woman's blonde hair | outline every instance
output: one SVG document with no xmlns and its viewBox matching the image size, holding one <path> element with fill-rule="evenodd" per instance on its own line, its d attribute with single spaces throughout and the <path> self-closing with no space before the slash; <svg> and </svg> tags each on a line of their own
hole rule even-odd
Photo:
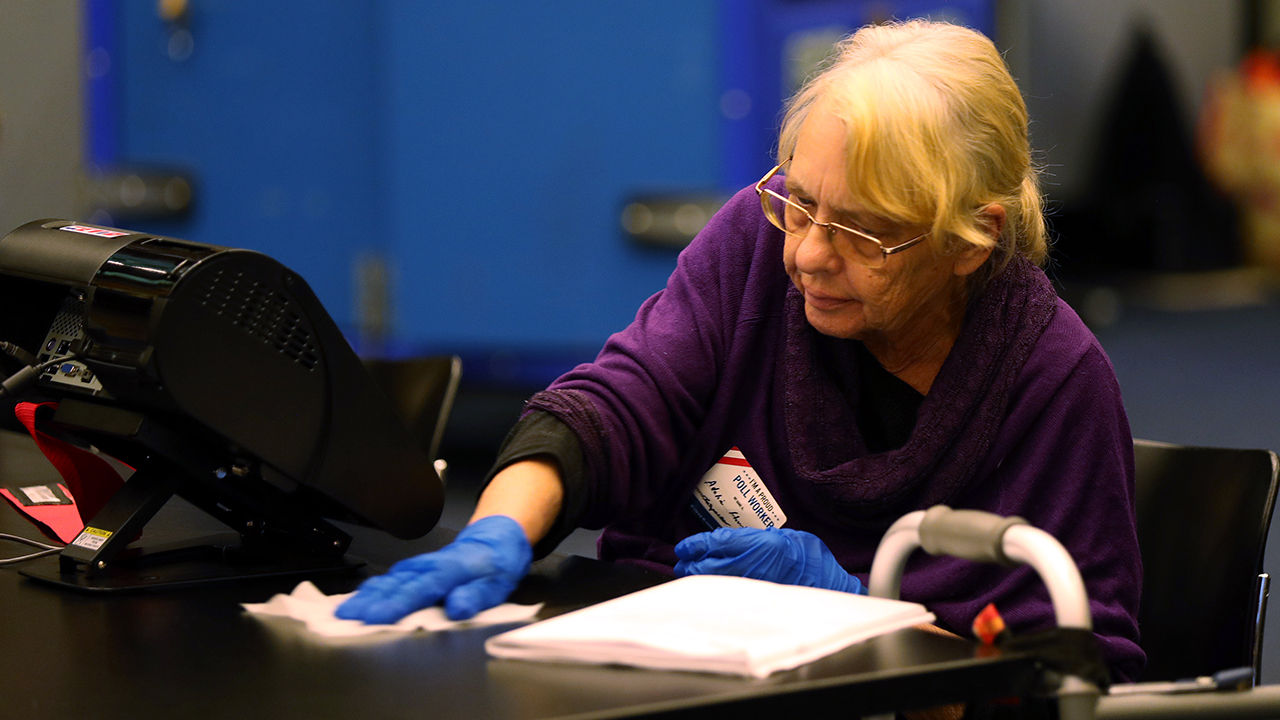
<svg viewBox="0 0 1280 720">
<path fill-rule="evenodd" d="M 1042 266 L 1048 256 L 1048 242 L 1037 170 L 1031 160 L 1027 111 L 1021 94 L 993 42 L 974 30 L 943 23 L 914 21 L 865 27 L 838 44 L 833 61 L 788 103 L 779 140 L 779 158 L 790 158 L 806 116 L 819 103 L 845 121 L 848 131 L 846 151 L 849 189 L 868 210 L 897 222 L 930 226 L 934 243 L 942 250 L 953 249 L 956 240 L 994 249 L 984 277 L 997 273 L 1017 253 Z M 1007 217 L 998 241 L 985 230 L 980 210 L 993 202 L 1004 207 Z"/>
</svg>

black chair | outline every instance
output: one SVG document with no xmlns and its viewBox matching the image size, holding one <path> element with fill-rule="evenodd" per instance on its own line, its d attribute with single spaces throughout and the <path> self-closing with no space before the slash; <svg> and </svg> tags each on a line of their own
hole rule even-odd
<svg viewBox="0 0 1280 720">
<path fill-rule="evenodd" d="M 363 362 L 372 376 L 395 406 L 401 417 L 443 477 L 444 464 L 438 456 L 440 445 L 461 377 L 462 367 L 461 359 L 451 355 L 440 355 L 391 360 L 367 359 Z"/>
<path fill-rule="evenodd" d="M 1135 439 L 1137 529 L 1144 568 L 1144 581 L 1139 617 L 1142 644 L 1149 658 L 1142 681 L 1173 680 L 1207 675 L 1235 667 L 1252 666 L 1255 685 L 1260 679 L 1262 641 L 1269 577 L 1263 570 L 1263 555 L 1277 491 L 1280 461 L 1272 451 L 1178 446 Z"/>
</svg>

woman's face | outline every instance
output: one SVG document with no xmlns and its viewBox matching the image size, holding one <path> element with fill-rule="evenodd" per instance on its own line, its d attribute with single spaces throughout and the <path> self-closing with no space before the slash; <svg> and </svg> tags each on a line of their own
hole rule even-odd
<svg viewBox="0 0 1280 720">
<path fill-rule="evenodd" d="M 963 280 L 952 259 L 938 253 L 929 240 L 886 258 L 883 267 L 871 269 L 841 254 L 822 228 L 814 225 L 805 237 L 785 236 L 784 262 L 787 273 L 804 297 L 807 320 L 821 333 L 839 338 L 858 339 L 868 343 L 887 342 L 893 344 L 929 342 L 934 335 L 959 329 L 955 314 L 963 312 Z M 872 214 L 855 201 L 848 185 L 845 156 L 846 136 L 845 123 L 819 105 L 813 108 L 800 133 L 786 177 L 786 188 L 792 199 L 806 207 L 818 221 L 835 222 L 868 232 L 892 248 L 927 231 L 926 227 L 898 225 Z"/>
</svg>

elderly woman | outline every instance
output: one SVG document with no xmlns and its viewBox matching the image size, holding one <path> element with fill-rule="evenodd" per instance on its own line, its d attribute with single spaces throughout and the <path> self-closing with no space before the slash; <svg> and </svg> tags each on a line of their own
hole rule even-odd
<svg viewBox="0 0 1280 720">
<path fill-rule="evenodd" d="M 528 569 L 531 555 L 549 552 L 574 526 L 601 527 L 600 557 L 673 573 L 725 573 L 858 592 L 886 526 L 903 514 L 939 503 L 1022 517 L 1057 537 L 1077 560 L 1088 589 L 1099 644 L 1117 679 L 1132 679 L 1144 663 L 1135 621 L 1142 574 L 1134 527 L 1132 441 L 1114 373 L 1101 347 L 1037 267 L 1047 259 L 1046 234 L 1021 95 L 993 44 L 978 33 L 951 25 L 913 22 L 863 29 L 841 44 L 837 60 L 792 99 L 783 122 L 777 167 L 731 200 L 683 253 L 665 289 L 645 302 L 632 325 L 611 338 L 594 363 L 578 367 L 535 396 L 506 443 L 469 526 L 444 550 L 398 563 L 388 575 L 368 581 L 339 614 L 382 623 L 439 600 L 457 618 L 502 601 Z M 1015 633 L 1054 625 L 1049 598 L 1032 572 L 923 556 L 908 566 L 901 596 L 928 605 L 944 629 L 965 635 L 976 613 L 993 601 Z"/>
</svg>

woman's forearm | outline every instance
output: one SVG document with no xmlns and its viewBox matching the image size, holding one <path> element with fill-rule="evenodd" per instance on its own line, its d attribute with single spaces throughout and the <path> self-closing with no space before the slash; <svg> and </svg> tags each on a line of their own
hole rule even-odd
<svg viewBox="0 0 1280 720">
<path fill-rule="evenodd" d="M 505 515 L 514 519 L 524 530 L 531 545 L 536 545 L 552 528 L 559 514 L 564 497 L 564 491 L 558 466 L 553 460 L 534 457 L 518 461 L 504 468 L 494 476 L 480 497 L 470 522 L 492 515 Z"/>
</svg>

